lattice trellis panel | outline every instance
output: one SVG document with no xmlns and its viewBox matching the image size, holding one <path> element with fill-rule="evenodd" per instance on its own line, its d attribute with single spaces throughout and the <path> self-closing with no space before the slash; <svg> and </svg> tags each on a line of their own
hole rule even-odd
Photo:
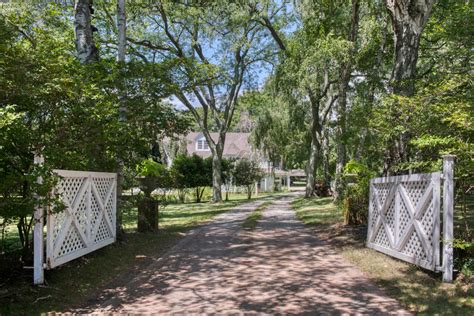
<svg viewBox="0 0 474 316">
<path fill-rule="evenodd" d="M 66 208 L 62 213 L 49 213 L 47 217 L 47 244 L 46 248 L 48 268 L 53 268 L 114 242 L 116 229 L 116 174 L 112 173 L 89 172 L 62 170 L 54 170 L 61 178 L 55 189 L 55 193 L 59 193 Z"/>
<path fill-rule="evenodd" d="M 440 182 L 441 176 L 439 172 L 429 174 L 419 174 L 372 179 L 370 189 L 368 232 L 367 246 L 387 254 L 431 270 L 436 270 L 440 260 Z"/>
</svg>

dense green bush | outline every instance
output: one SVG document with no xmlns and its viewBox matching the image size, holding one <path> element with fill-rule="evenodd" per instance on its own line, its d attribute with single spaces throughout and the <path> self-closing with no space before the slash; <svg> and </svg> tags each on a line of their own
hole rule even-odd
<svg viewBox="0 0 474 316">
<path fill-rule="evenodd" d="M 343 203 L 344 221 L 346 225 L 362 224 L 366 223 L 367 219 L 369 200 L 370 179 L 375 176 L 375 173 L 370 171 L 365 165 L 352 160 L 347 163 L 344 170 L 344 178 L 348 183 L 346 186 L 344 194 Z"/>
<path fill-rule="evenodd" d="M 195 202 L 201 202 L 205 187 L 212 186 L 212 162 L 210 157 L 205 159 L 195 154 L 191 156 L 183 155 L 178 155 L 174 160 L 170 172 L 172 179 L 172 187 L 178 191 L 178 195 L 181 202 L 185 202 L 185 197 L 189 190 L 194 189 L 195 191 Z"/>
<path fill-rule="evenodd" d="M 246 190 L 248 198 L 249 199 L 251 198 L 252 192 L 254 188 L 255 182 L 259 181 L 262 178 L 263 174 L 257 162 L 253 160 L 245 159 L 239 159 L 235 164 L 233 172 L 233 177 L 235 180 L 236 185 L 244 186 Z"/>
</svg>

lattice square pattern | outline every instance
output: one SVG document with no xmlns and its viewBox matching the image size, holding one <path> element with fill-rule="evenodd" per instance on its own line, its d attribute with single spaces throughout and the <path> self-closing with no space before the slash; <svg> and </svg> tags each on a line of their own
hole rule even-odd
<svg viewBox="0 0 474 316">
<path fill-rule="evenodd" d="M 440 186 L 439 174 L 426 174 L 422 175 L 416 175 L 374 179 L 372 184 L 369 208 L 368 239 L 367 245 L 385 253 L 422 265 L 426 268 L 433 269 L 436 261 L 434 255 L 439 249 L 439 240 L 435 240 L 439 233 L 439 203 L 439 190 L 433 189 Z M 435 191 L 438 196 L 434 196 Z M 438 203 L 433 203 L 437 199 Z"/>
<path fill-rule="evenodd" d="M 55 260 L 59 260 L 63 263 L 91 251 L 115 241 L 116 205 L 116 178 L 115 174 L 84 172 L 60 170 L 55 170 L 61 178 L 56 188 L 66 208 L 62 213 L 48 214 L 47 250 L 48 258 L 55 267 Z"/>
</svg>

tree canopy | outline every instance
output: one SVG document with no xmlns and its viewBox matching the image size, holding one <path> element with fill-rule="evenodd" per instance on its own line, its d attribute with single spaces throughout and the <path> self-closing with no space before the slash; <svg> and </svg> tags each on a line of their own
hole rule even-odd
<svg viewBox="0 0 474 316">
<path fill-rule="evenodd" d="M 228 131 L 251 132 L 252 145 L 282 169 L 302 168 L 307 175 L 306 196 L 314 196 L 317 182 L 331 189 L 339 201 L 349 194 L 344 185 L 344 168 L 347 163 L 362 165 L 370 175 L 386 175 L 439 170 L 443 153 L 458 156 L 457 173 L 461 183 L 470 184 L 473 178 L 474 94 L 473 80 L 474 6 L 471 0 L 411 1 L 316 0 L 286 1 L 254 0 L 233 2 L 223 1 L 102 1 L 78 0 L 49 2 L 9 2 L 0 4 L 0 216 L 4 223 L 16 221 L 25 236 L 31 230 L 35 190 L 41 190 L 33 184 L 36 175 L 54 168 L 124 172 L 123 186 L 129 185 L 137 174 L 135 165 L 149 158 L 160 163 L 166 137 L 174 138 L 192 129 L 204 133 L 212 155 L 208 161 L 192 157 L 179 172 L 190 184 L 174 184 L 181 188 L 201 188 L 210 184 L 207 178 L 188 174 L 212 173 L 213 201 L 221 201 L 221 186 L 230 179 L 230 165 L 222 160 Z M 32 157 L 40 152 L 45 158 L 44 171 L 34 166 Z M 176 170 L 184 158 L 175 159 Z M 23 247 L 28 248 L 27 237 Z"/>
</svg>

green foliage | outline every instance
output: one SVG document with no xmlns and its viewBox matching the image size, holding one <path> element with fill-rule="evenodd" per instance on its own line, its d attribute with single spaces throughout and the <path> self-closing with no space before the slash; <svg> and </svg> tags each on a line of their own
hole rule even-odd
<svg viewBox="0 0 474 316">
<path fill-rule="evenodd" d="M 204 186 L 210 186 L 212 183 L 212 162 L 210 158 L 204 159 L 197 155 L 188 156 L 186 155 L 178 155 L 174 161 L 170 171 L 173 176 L 174 182 L 174 187 L 179 189 L 192 188 Z"/>
<path fill-rule="evenodd" d="M 144 160 L 136 166 L 136 170 L 138 174 L 139 178 L 140 187 L 145 194 L 146 197 L 150 198 L 152 192 L 156 189 L 161 188 L 164 193 L 170 188 L 172 184 L 172 180 L 169 172 L 166 167 L 162 164 L 155 161 L 151 158 L 149 158 Z M 165 197 L 165 194 L 161 198 L 162 201 Z"/>
<path fill-rule="evenodd" d="M 137 165 L 136 170 L 139 176 L 143 176 L 158 177 L 162 176 L 165 172 L 166 171 L 166 167 L 162 164 L 155 161 L 151 158 L 149 158 L 144 160 L 139 164 Z"/>
<path fill-rule="evenodd" d="M 29 248 L 33 209 L 36 202 L 57 204 L 56 211 L 61 208 L 56 197 L 47 195 L 56 180 L 50 169 L 65 169 L 117 172 L 120 160 L 130 169 L 150 154 L 150 147 L 159 139 L 168 135 L 185 131 L 190 121 L 162 99 L 169 96 L 169 63 L 146 64 L 136 59 L 119 66 L 115 61 L 115 56 L 103 52 L 100 62 L 88 65 L 81 65 L 74 56 L 74 35 L 69 8 L 48 4 L 33 4 L 9 3 L 0 5 L 0 179 L 0 224 L 19 223 L 25 255 L 30 252 Z M 34 152 L 40 152 L 45 158 L 44 170 L 39 170 L 33 164 Z M 126 121 L 119 120 L 119 107 L 121 103 L 126 109 Z M 43 176 L 43 183 L 40 187 L 35 182 L 38 175 Z M 125 175 L 133 178 L 137 175 L 130 172 Z M 39 201 L 34 198 L 36 194 L 43 196 Z M 133 183 L 127 179 L 124 183 Z"/>
<path fill-rule="evenodd" d="M 351 160 L 346 165 L 344 169 L 344 177 L 346 182 L 348 182 L 345 189 L 343 200 L 343 208 L 345 220 L 345 224 L 358 224 L 365 223 L 367 218 L 369 197 L 370 179 L 374 177 L 375 173 L 369 170 L 367 166 L 353 160 Z"/>
<path fill-rule="evenodd" d="M 250 199 L 255 182 L 259 181 L 263 176 L 263 174 L 259 166 L 257 161 L 246 159 L 245 158 L 237 161 L 234 168 L 233 175 L 233 179 L 235 180 L 235 184 L 240 186 L 244 186 L 246 189 L 249 200 Z"/>
<path fill-rule="evenodd" d="M 211 186 L 212 184 L 212 158 L 207 158 L 205 159 L 195 154 L 191 156 L 183 155 L 179 155 L 174 159 L 173 164 L 170 170 L 170 175 L 171 173 L 174 188 L 180 191 L 180 200 L 183 201 L 188 190 L 192 188 L 196 189 L 196 200 L 198 203 L 201 199 L 204 191 L 204 187 Z"/>
</svg>

